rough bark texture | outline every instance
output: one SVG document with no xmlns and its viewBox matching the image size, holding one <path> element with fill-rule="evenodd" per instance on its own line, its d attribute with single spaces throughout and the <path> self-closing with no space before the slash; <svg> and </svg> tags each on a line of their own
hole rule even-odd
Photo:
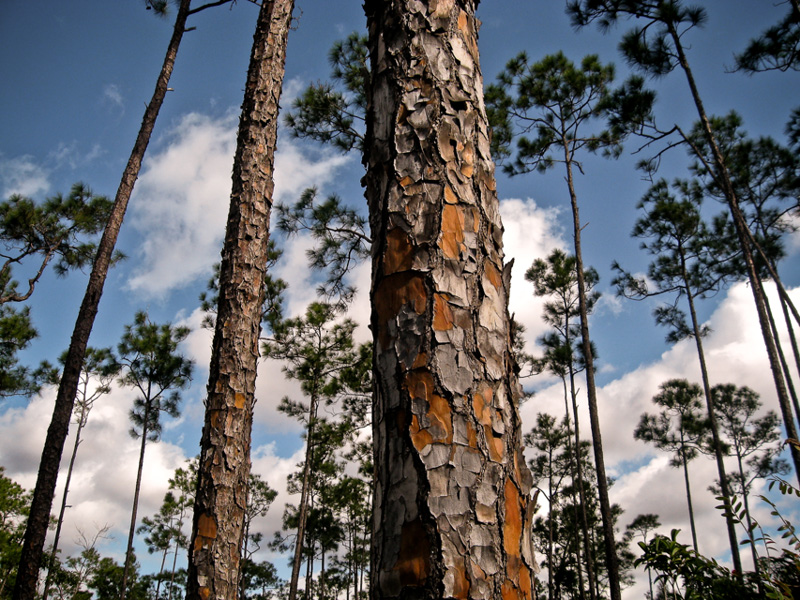
<svg viewBox="0 0 800 600">
<path fill-rule="evenodd" d="M 239 571 L 250 462 L 251 429 L 262 310 L 265 297 L 264 278 L 267 260 L 269 222 L 273 189 L 273 161 L 277 135 L 279 101 L 284 72 L 286 46 L 293 4 L 292 0 L 265 0 L 260 8 L 246 85 L 234 164 L 232 192 L 220 273 L 219 301 L 210 369 L 189 560 L 187 599 L 236 599 L 238 592 Z"/>
<path fill-rule="evenodd" d="M 372 598 L 531 599 L 534 563 L 530 534 L 534 506 L 529 497 L 531 478 L 522 454 L 518 401 L 520 392 L 511 346 L 507 304 L 511 270 L 503 265 L 502 234 L 478 58 L 476 0 L 369 0 L 365 2 L 373 77 L 369 96 L 365 178 L 373 239 L 372 329 L 375 343 L 375 402 L 373 418 L 376 474 L 372 568 Z"/>
<path fill-rule="evenodd" d="M 146 109 L 139 132 L 116 194 L 114 205 L 99 245 L 83 301 L 79 310 L 64 366 L 51 421 L 43 449 L 23 544 L 18 573 L 12 598 L 16 600 L 31 600 L 35 597 L 44 544 L 62 455 L 77 392 L 84 357 L 118 236 L 132 191 L 161 106 L 165 97 L 189 11 L 191 0 L 181 0 L 173 32 L 152 98 Z"/>
</svg>

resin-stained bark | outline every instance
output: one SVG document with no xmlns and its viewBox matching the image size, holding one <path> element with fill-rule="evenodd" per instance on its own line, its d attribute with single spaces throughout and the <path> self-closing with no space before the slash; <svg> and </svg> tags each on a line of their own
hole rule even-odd
<svg viewBox="0 0 800 600">
<path fill-rule="evenodd" d="M 293 3 L 289 0 L 265 0 L 260 9 L 245 92 L 234 163 L 231 201 L 220 272 L 219 301 L 207 392 L 205 425 L 203 431 L 189 563 L 187 599 L 235 599 L 238 593 L 240 554 L 250 461 L 250 444 L 262 307 L 265 298 L 264 277 L 267 260 L 269 222 L 273 189 L 273 160 L 277 137 L 278 105 L 284 73 L 285 53 Z"/>
<path fill-rule="evenodd" d="M 489 141 L 477 47 L 476 0 L 370 0 L 366 3 L 373 74 L 369 100 L 366 154 L 366 182 L 373 239 L 372 329 L 375 340 L 376 389 L 374 419 L 376 481 L 372 573 L 373 598 L 532 599 L 532 571 L 530 475 L 522 457 L 518 400 L 520 391 L 512 355 L 508 311 L 509 268 L 503 265 L 502 234 Z"/>
</svg>

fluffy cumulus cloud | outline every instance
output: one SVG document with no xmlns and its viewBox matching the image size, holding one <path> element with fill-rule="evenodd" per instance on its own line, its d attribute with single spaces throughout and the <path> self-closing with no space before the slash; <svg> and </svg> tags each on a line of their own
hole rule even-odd
<svg viewBox="0 0 800 600">
<path fill-rule="evenodd" d="M 682 529 L 680 540 L 691 545 L 683 471 L 670 467 L 666 454 L 632 438 L 641 414 L 658 412 L 651 400 L 662 383 L 671 378 L 685 378 L 699 383 L 700 375 L 696 349 L 693 340 L 686 340 L 669 349 L 657 360 L 621 376 L 598 390 L 600 424 L 607 470 L 616 481 L 610 491 L 611 502 L 620 504 L 625 511 L 620 520 L 621 529 L 641 512 L 658 514 L 662 525 L 661 532 L 667 535 L 672 528 Z M 769 367 L 749 286 L 738 283 L 728 291 L 708 321 L 712 333 L 704 340 L 711 384 L 728 383 L 749 387 L 760 394 L 765 410 L 779 410 Z M 693 500 L 701 553 L 725 559 L 729 549 L 727 535 L 715 499 L 707 487 L 718 478 L 714 461 L 701 456 L 690 464 Z M 534 423 L 536 412 L 546 412 L 560 416 L 564 413 L 563 393 L 560 383 L 540 391 L 521 408 L 524 424 Z M 583 393 L 580 402 L 581 429 L 584 439 L 590 440 L 589 418 Z M 629 344 L 631 352 L 636 352 L 636 339 L 617 341 Z M 749 554 L 743 551 L 742 558 L 748 569 Z M 800 299 L 800 290 L 793 290 L 793 298 Z M 770 521 L 769 515 L 764 514 L 764 524 Z M 772 294 L 773 303 L 777 304 L 777 297 Z"/>
<path fill-rule="evenodd" d="M 83 431 L 70 487 L 69 502 L 60 546 L 67 555 L 74 551 L 81 533 L 90 538 L 106 525 L 110 526 L 104 546 L 119 558 L 127 536 L 141 442 L 129 436 L 130 423 L 127 416 L 135 395 L 131 390 L 115 388 L 111 393 L 98 399 Z M 48 388 L 24 407 L 6 411 L 0 418 L 0 453 L 7 475 L 27 489 L 33 489 L 46 431 L 51 417 L 56 390 Z M 166 440 L 147 444 L 139 507 L 139 518 L 157 512 L 167 488 L 167 481 L 176 468 L 183 465 L 185 457 L 181 448 Z M 69 456 L 74 445 L 76 428 L 72 426 L 65 447 L 61 473 L 52 511 L 57 514 L 61 501 Z"/>
<path fill-rule="evenodd" d="M 131 207 L 131 223 L 141 236 L 139 264 L 128 283 L 131 289 L 149 297 L 160 297 L 210 274 L 212 264 L 218 261 L 228 212 L 231 182 L 230 176 L 234 152 L 238 114 L 231 111 L 228 115 L 216 118 L 196 113 L 187 114 L 168 132 L 159 149 L 146 157 Z M 285 134 L 281 139 L 276 157 L 275 196 L 276 201 L 291 201 L 305 188 L 312 185 L 324 185 L 348 159 L 339 155 L 325 154 L 312 161 Z"/>
<path fill-rule="evenodd" d="M 503 242 L 507 261 L 513 260 L 509 309 L 516 321 L 525 327 L 525 340 L 531 348 L 536 340 L 547 328 L 541 318 L 545 299 L 534 297 L 532 285 L 525 280 L 525 273 L 535 259 L 544 258 L 556 248 L 564 248 L 563 231 L 558 222 L 559 212 L 557 208 L 542 208 L 533 200 L 507 199 L 500 202 L 500 210 L 504 226 Z"/>
<path fill-rule="evenodd" d="M 50 187 L 48 171 L 29 156 L 23 156 L 7 158 L 0 154 L 0 198 L 5 199 L 12 194 L 19 194 L 24 196 L 33 197 L 48 191 Z"/>
<path fill-rule="evenodd" d="M 195 113 L 184 116 L 169 132 L 160 149 L 147 157 L 131 203 L 131 224 L 142 235 L 140 264 L 128 284 L 132 289 L 149 296 L 158 296 L 180 287 L 209 272 L 211 265 L 219 259 L 220 243 L 224 230 L 230 192 L 230 175 L 235 143 L 236 118 L 233 114 L 217 119 Z"/>
</svg>

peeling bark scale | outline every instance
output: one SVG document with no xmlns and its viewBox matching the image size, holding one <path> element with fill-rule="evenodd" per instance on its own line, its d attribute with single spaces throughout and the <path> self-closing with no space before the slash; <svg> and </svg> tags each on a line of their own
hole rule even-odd
<svg viewBox="0 0 800 600">
<path fill-rule="evenodd" d="M 236 599 L 239 588 L 239 568 L 250 465 L 250 445 L 262 308 L 265 299 L 264 276 L 267 262 L 268 236 L 273 189 L 273 162 L 277 136 L 278 106 L 283 78 L 286 47 L 293 4 L 292 0 L 264 0 L 259 13 L 241 115 L 233 173 L 233 185 L 220 273 L 219 301 L 207 391 L 206 414 L 202 438 L 192 537 L 189 552 L 187 599 Z"/>
<path fill-rule="evenodd" d="M 373 238 L 372 328 L 375 341 L 375 402 L 373 419 L 376 475 L 372 568 L 372 598 L 533 599 L 532 575 L 535 568 L 530 533 L 534 504 L 530 498 L 531 476 L 523 458 L 518 407 L 520 391 L 511 345 L 508 309 L 509 267 L 503 263 L 502 236 L 477 45 L 476 0 L 369 0 L 365 1 L 373 77 L 369 96 L 365 183 Z"/>
</svg>

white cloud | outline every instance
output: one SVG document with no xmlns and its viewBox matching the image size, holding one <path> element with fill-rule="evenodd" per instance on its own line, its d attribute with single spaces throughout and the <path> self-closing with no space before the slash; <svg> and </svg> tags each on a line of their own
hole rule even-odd
<svg viewBox="0 0 800 600">
<path fill-rule="evenodd" d="M 80 150 L 77 142 L 74 141 L 68 144 L 61 142 L 55 150 L 50 153 L 49 157 L 55 164 L 59 168 L 66 167 L 73 170 L 89 164 L 93 161 L 102 156 L 105 152 L 102 147 L 96 144 L 87 152 L 85 153 Z"/>
<path fill-rule="evenodd" d="M 233 114 L 217 119 L 195 113 L 184 116 L 168 133 L 165 147 L 147 157 L 131 203 L 130 217 L 132 226 L 144 237 L 140 249 L 142 264 L 135 270 L 128 286 L 146 296 L 160 296 L 210 273 L 211 265 L 218 260 L 227 215 L 230 192 L 230 174 L 235 144 L 235 118 Z"/>
<path fill-rule="evenodd" d="M 619 522 L 621 530 L 640 513 L 657 513 L 663 525 L 659 531 L 667 535 L 672 528 L 681 529 L 680 541 L 691 545 L 683 472 L 669 466 L 665 454 L 633 438 L 633 432 L 643 412 L 656 412 L 651 400 L 666 379 L 685 378 L 699 383 L 700 377 L 696 349 L 693 340 L 686 340 L 665 351 L 660 359 L 623 375 L 598 390 L 599 414 L 606 466 L 610 476 L 618 479 L 609 492 L 611 502 L 620 504 L 625 511 Z M 708 321 L 713 332 L 704 341 L 712 385 L 729 382 L 752 388 L 760 394 L 765 410 L 778 410 L 777 401 L 750 288 L 743 283 L 732 286 Z M 706 488 L 718 477 L 714 461 L 702 456 L 690 463 L 689 471 L 701 554 L 725 558 L 729 548 L 727 536 L 720 511 L 714 508 L 718 503 Z M 534 423 L 537 411 L 561 416 L 564 410 L 560 383 L 540 391 L 521 408 L 525 428 Z M 590 440 L 589 420 L 584 391 L 580 398 L 580 420 L 583 439 Z M 637 353 L 637 339 L 616 341 L 628 345 L 631 353 Z M 750 562 L 749 553 L 742 550 L 742 559 L 747 569 Z M 800 290 L 793 290 L 793 298 L 800 298 Z M 580 387 L 585 390 L 584 380 L 580 378 Z M 764 523 L 769 522 L 769 515 L 765 515 Z"/>
<path fill-rule="evenodd" d="M 131 223 L 143 238 L 140 246 L 141 264 L 134 272 L 128 284 L 130 288 L 148 297 L 160 297 L 210 274 L 212 264 L 218 262 L 228 212 L 231 183 L 230 175 L 235 147 L 237 116 L 231 111 L 227 116 L 216 118 L 194 113 L 185 116 L 167 133 L 164 148 L 147 157 L 131 206 Z M 293 141 L 282 134 L 275 160 L 275 201 L 293 201 L 305 187 L 326 184 L 349 159 L 337 154 L 323 153 L 313 158 L 304 155 Z"/>
<path fill-rule="evenodd" d="M 297 470 L 297 466 L 304 458 L 305 449 L 302 445 L 291 457 L 281 457 L 276 454 L 274 444 L 267 444 L 254 449 L 252 455 L 252 472 L 257 474 L 275 490 L 278 494 L 266 516 L 255 521 L 250 533 L 259 532 L 263 533 L 265 541 L 271 540 L 274 532 L 281 530 L 284 507 L 288 503 L 299 504 L 298 494 L 289 494 L 287 487 L 287 477 Z M 274 560 L 274 555 L 268 554 L 269 558 Z M 262 543 L 262 548 L 266 548 L 266 543 Z"/>
<path fill-rule="evenodd" d="M 109 533 L 114 539 L 113 546 L 108 542 L 113 553 L 127 538 L 140 446 L 140 442 L 129 435 L 128 413 L 135 394 L 132 390 L 115 388 L 112 393 L 98 400 L 83 431 L 70 487 L 69 502 L 60 545 L 66 556 L 76 549 L 75 541 L 80 530 L 90 536 L 106 524 L 112 525 Z M 6 411 L 0 418 L 0 454 L 8 476 L 27 489 L 32 489 L 35 485 L 41 450 L 51 416 L 56 390 L 48 387 L 41 396 L 34 397 L 25 407 Z M 139 517 L 157 512 L 167 488 L 167 481 L 177 467 L 182 466 L 185 458 L 181 449 L 168 441 L 147 444 L 138 512 Z M 52 509 L 56 515 L 60 507 L 68 460 L 73 447 L 76 427 L 72 426 L 64 448 L 61 471 Z"/>
<path fill-rule="evenodd" d="M 35 162 L 32 156 L 21 156 L 13 158 L 6 158 L 0 155 L 0 187 L 3 199 L 15 194 L 31 197 L 48 191 L 50 187 L 48 170 Z"/>
<path fill-rule="evenodd" d="M 504 226 L 503 242 L 507 262 L 513 260 L 509 309 L 516 320 L 526 328 L 525 338 L 529 347 L 533 347 L 537 338 L 545 332 L 547 328 L 541 318 L 545 300 L 534 295 L 532 285 L 525 280 L 525 273 L 535 259 L 544 258 L 555 248 L 564 248 L 563 232 L 558 222 L 559 209 L 555 208 L 540 208 L 534 200 L 506 199 L 500 202 L 500 210 Z"/>
<path fill-rule="evenodd" d="M 115 84 L 106 84 L 102 91 L 102 99 L 104 104 L 118 110 L 120 116 L 123 116 L 125 110 L 123 97 L 119 85 Z"/>
</svg>

